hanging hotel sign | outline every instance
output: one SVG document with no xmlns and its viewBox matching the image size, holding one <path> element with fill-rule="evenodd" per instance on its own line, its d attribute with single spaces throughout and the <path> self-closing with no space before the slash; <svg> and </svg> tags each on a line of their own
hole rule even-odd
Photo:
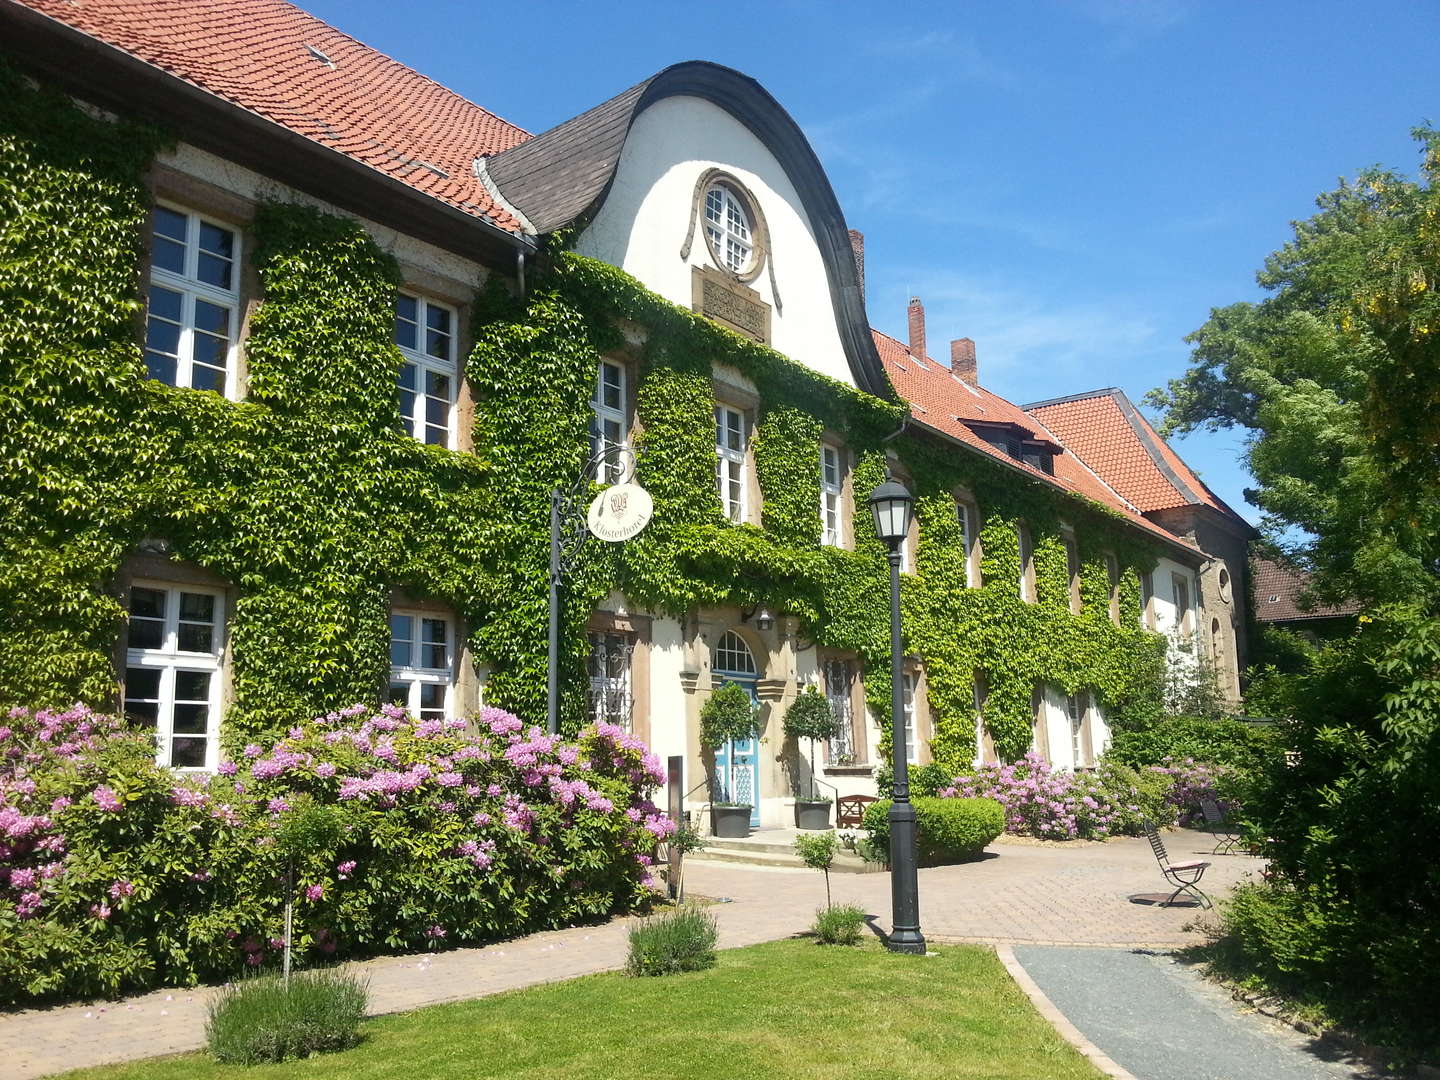
<svg viewBox="0 0 1440 1080">
<path fill-rule="evenodd" d="M 648 492 L 637 484 L 625 482 L 616 484 L 601 491 L 591 503 L 587 515 L 587 526 L 590 533 L 601 540 L 609 542 L 623 541 L 638 535 L 646 527 L 653 513 L 653 501 Z"/>
</svg>

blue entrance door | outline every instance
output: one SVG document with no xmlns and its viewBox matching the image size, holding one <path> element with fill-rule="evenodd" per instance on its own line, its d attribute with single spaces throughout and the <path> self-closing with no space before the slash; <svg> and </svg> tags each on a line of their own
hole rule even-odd
<svg viewBox="0 0 1440 1080">
<path fill-rule="evenodd" d="M 745 740 L 731 740 L 722 745 L 716 752 L 716 766 L 724 796 L 724 801 L 751 804 L 751 827 L 758 827 L 760 820 L 760 793 L 758 759 L 758 740 L 753 737 Z"/>
<path fill-rule="evenodd" d="M 716 768 L 723 801 L 749 804 L 751 808 L 751 827 L 758 827 L 760 820 L 760 803 L 759 746 L 758 737 L 728 741 L 716 751 Z M 741 637 L 733 631 L 726 631 L 717 644 L 712 656 L 712 674 L 717 686 L 734 683 L 746 691 L 753 704 L 758 702 L 757 689 L 758 672 L 752 653 Z"/>
</svg>

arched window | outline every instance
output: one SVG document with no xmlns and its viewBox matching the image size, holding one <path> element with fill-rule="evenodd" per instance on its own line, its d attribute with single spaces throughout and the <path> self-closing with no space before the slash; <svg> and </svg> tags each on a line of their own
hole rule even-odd
<svg viewBox="0 0 1440 1080">
<path fill-rule="evenodd" d="M 743 199 L 730 185 L 722 182 L 714 182 L 706 189 L 704 210 L 706 235 L 715 258 L 724 267 L 736 274 L 743 274 L 751 267 L 755 252 L 753 215 Z"/>
<path fill-rule="evenodd" d="M 712 657 L 712 670 L 720 674 L 753 678 L 758 674 L 753 655 L 744 640 L 733 631 L 725 631 L 714 649 Z"/>
</svg>

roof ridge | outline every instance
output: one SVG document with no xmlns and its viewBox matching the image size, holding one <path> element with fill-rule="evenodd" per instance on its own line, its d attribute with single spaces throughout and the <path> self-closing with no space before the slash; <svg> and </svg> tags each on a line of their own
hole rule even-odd
<svg viewBox="0 0 1440 1080">
<path fill-rule="evenodd" d="M 1028 412 L 1033 409 L 1101 397 L 1125 393 L 1118 387 L 1111 387 L 1051 398 L 1018 406 L 1023 410 Z"/>
</svg>

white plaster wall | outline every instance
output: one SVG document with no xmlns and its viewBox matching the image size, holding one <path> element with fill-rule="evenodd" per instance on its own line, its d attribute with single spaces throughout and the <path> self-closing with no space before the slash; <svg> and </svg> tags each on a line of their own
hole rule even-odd
<svg viewBox="0 0 1440 1080">
<path fill-rule="evenodd" d="M 1178 627 L 1178 618 L 1173 596 L 1172 575 L 1179 574 L 1189 581 L 1190 601 L 1194 627 L 1200 630 L 1203 611 L 1200 602 L 1200 596 L 1197 577 L 1193 568 L 1161 557 L 1153 573 L 1154 603 L 1157 630 L 1168 636 Z"/>
<path fill-rule="evenodd" d="M 688 258 L 679 256 L 691 218 L 696 182 L 705 170 L 716 166 L 733 174 L 757 199 L 770 231 L 770 253 L 781 303 L 777 306 L 768 266 L 750 283 L 772 307 L 772 346 L 789 357 L 833 378 L 855 385 L 842 347 L 824 265 L 812 229 L 795 187 L 767 147 L 730 113 L 698 97 L 670 97 L 651 105 L 635 120 L 620 159 L 613 184 L 601 208 L 577 244 L 578 251 L 624 269 L 649 288 L 686 309 L 692 308 L 692 266 L 713 265 L 701 224 L 697 222 Z"/>
<path fill-rule="evenodd" d="M 685 657 L 684 641 L 679 620 L 668 616 L 655 616 L 651 622 L 650 671 L 650 747 L 663 761 L 675 754 L 687 759 L 686 774 L 683 778 L 686 791 L 703 778 L 689 775 L 687 743 L 687 703 L 681 680 Z"/>
<path fill-rule="evenodd" d="M 485 272 L 479 264 L 347 211 L 186 143 L 179 144 L 156 155 L 156 162 L 251 201 L 273 200 L 311 205 L 330 213 L 359 220 L 379 245 L 403 264 L 445 276 L 470 286 L 483 281 Z"/>
<path fill-rule="evenodd" d="M 1112 740 L 1111 730 L 1101 708 L 1095 704 L 1092 696 L 1088 714 L 1091 731 L 1091 742 L 1093 753 L 1097 763 L 1099 759 L 1108 749 Z"/>
<path fill-rule="evenodd" d="M 1042 710 L 1048 740 L 1050 765 L 1055 770 L 1072 770 L 1075 766 L 1071 723 L 1068 715 L 1066 695 L 1058 688 L 1046 685 L 1043 694 Z"/>
</svg>

